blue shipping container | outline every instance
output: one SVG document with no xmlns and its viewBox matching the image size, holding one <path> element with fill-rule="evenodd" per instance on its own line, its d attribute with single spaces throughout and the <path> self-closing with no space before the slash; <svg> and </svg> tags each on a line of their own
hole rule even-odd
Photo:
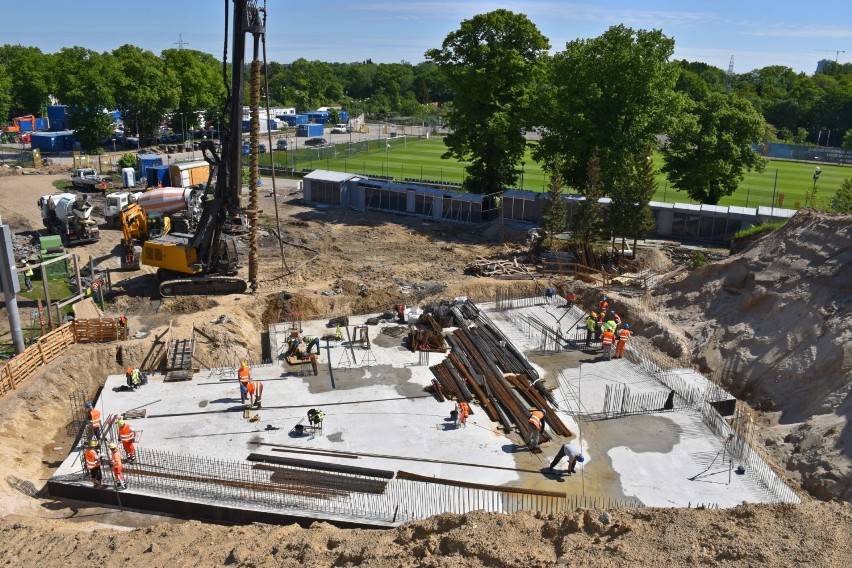
<svg viewBox="0 0 852 568">
<path fill-rule="evenodd" d="M 297 137 L 313 137 L 322 136 L 324 132 L 323 125 L 319 124 L 307 124 L 303 125 L 297 125 Z"/>
<path fill-rule="evenodd" d="M 51 121 L 57 119 L 66 119 L 68 114 L 68 109 L 67 105 L 51 105 L 47 107 L 47 116 Z"/>
<path fill-rule="evenodd" d="M 340 110 L 338 111 L 339 121 L 340 123 L 344 123 L 348 122 L 349 118 L 349 114 L 348 111 Z"/>
<path fill-rule="evenodd" d="M 158 187 L 158 183 L 163 187 L 170 187 L 170 182 L 169 165 L 159 165 L 146 168 L 146 177 L 147 179 L 146 184 L 151 187 Z"/>
<path fill-rule="evenodd" d="M 146 174 L 148 168 L 154 166 L 159 166 L 163 164 L 163 160 L 160 155 L 153 153 L 147 153 L 143 154 L 137 154 L 137 160 L 140 178 L 145 172 Z"/>
<path fill-rule="evenodd" d="M 64 152 L 73 150 L 76 138 L 73 132 L 67 131 L 61 132 L 45 132 L 33 133 L 31 136 L 31 148 L 39 150 L 43 152 Z"/>
</svg>

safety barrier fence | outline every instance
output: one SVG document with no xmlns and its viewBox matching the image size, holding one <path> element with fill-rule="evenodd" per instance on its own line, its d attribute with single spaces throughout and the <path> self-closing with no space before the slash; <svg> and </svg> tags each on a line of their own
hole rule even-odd
<svg viewBox="0 0 852 568">
<path fill-rule="evenodd" d="M 135 461 L 123 467 L 128 490 L 230 507 L 306 515 L 318 515 L 345 520 L 366 520 L 381 524 L 395 524 L 445 513 L 464 513 L 476 510 L 505 513 L 536 511 L 546 514 L 558 514 L 578 507 L 609 508 L 636 508 L 644 506 L 639 501 L 577 495 L 567 498 L 561 494 L 516 488 L 494 488 L 460 483 L 374 476 L 318 470 L 274 463 L 227 460 L 141 448 L 137 448 Z M 113 484 L 115 480 L 106 462 L 103 468 L 104 484 Z M 63 480 L 78 482 L 85 479 L 85 473 L 78 472 L 67 476 Z M 63 481 L 62 475 L 54 480 Z"/>
</svg>

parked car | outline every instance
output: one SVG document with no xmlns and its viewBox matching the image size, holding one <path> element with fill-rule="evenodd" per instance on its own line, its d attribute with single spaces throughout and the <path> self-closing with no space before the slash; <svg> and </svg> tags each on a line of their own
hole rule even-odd
<svg viewBox="0 0 852 568">
<path fill-rule="evenodd" d="M 320 146 L 325 145 L 329 142 L 324 138 L 310 138 L 304 142 L 304 146 Z"/>
<path fill-rule="evenodd" d="M 276 143 L 276 149 L 279 150 L 287 150 L 288 148 L 288 143 L 287 139 L 278 139 Z"/>
<path fill-rule="evenodd" d="M 258 146 L 258 153 L 266 153 L 267 151 L 266 145 L 262 143 L 259 143 Z"/>
<path fill-rule="evenodd" d="M 248 155 L 250 152 L 250 145 L 248 144 L 243 144 L 241 150 L 242 155 Z"/>
<path fill-rule="evenodd" d="M 346 127 L 341 127 L 337 126 L 332 128 L 330 131 L 333 134 L 345 134 L 348 132 L 347 131 Z"/>
</svg>

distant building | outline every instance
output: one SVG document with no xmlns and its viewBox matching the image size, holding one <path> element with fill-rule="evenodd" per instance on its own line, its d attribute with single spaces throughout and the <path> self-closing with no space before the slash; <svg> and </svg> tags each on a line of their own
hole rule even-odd
<svg viewBox="0 0 852 568">
<path fill-rule="evenodd" d="M 816 71 L 816 73 L 820 73 L 824 71 L 825 67 L 833 60 L 827 59 L 823 59 L 819 61 L 818 60 Z"/>
</svg>

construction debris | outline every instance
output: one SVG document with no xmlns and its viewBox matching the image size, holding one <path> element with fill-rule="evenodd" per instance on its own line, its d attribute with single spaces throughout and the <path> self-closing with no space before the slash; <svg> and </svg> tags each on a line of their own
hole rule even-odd
<svg viewBox="0 0 852 568">
<path fill-rule="evenodd" d="M 480 276 L 494 277 L 506 279 L 523 279 L 530 278 L 532 274 L 531 270 L 525 265 L 519 262 L 518 257 L 514 256 L 511 260 L 491 259 L 479 258 L 465 267 L 464 272 L 469 275 Z"/>
</svg>

